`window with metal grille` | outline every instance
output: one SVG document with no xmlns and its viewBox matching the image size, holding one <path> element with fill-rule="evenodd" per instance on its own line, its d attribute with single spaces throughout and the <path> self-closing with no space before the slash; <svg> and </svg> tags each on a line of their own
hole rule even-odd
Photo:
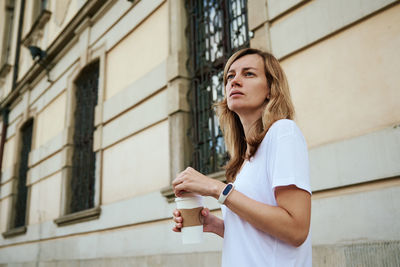
<svg viewBox="0 0 400 267">
<path fill-rule="evenodd" d="M 69 213 L 77 212 L 94 207 L 95 173 L 95 153 L 93 150 L 93 143 L 95 107 L 97 103 L 99 72 L 99 62 L 96 61 L 83 69 L 78 77 L 75 81 L 75 85 L 76 89 L 75 93 L 76 105 L 74 115 L 74 134 L 73 138 L 74 144 L 72 164 L 72 174 L 70 186 L 70 198 Z"/>
<path fill-rule="evenodd" d="M 190 47 L 190 52 L 188 64 L 188 69 L 191 76 L 191 86 L 188 97 L 191 104 L 192 124 L 191 135 L 194 146 L 193 167 L 205 174 L 219 171 L 227 161 L 228 157 L 224 142 L 217 118 L 212 109 L 212 104 L 223 99 L 223 67 L 229 57 L 236 51 L 249 45 L 249 35 L 247 17 L 247 0 L 188 0 L 186 4 L 188 16 L 188 35 Z"/>
<path fill-rule="evenodd" d="M 12 223 L 11 228 L 17 228 L 23 226 L 25 226 L 26 222 L 27 202 L 27 193 L 28 189 L 26 185 L 26 180 L 28 169 L 28 160 L 29 154 L 31 150 L 32 137 L 33 125 L 33 120 L 29 120 L 21 129 L 21 146 L 19 156 L 18 168 L 17 189 L 16 193 L 14 214 Z"/>
</svg>

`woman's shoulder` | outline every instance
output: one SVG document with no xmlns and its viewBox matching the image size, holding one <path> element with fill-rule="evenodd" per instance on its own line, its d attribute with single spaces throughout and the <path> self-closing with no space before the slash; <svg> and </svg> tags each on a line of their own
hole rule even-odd
<svg viewBox="0 0 400 267">
<path fill-rule="evenodd" d="M 297 140 L 302 140 L 300 141 L 306 143 L 305 139 L 300 129 L 294 121 L 289 119 L 281 119 L 279 120 L 278 120 L 273 123 L 264 137 L 262 141 L 261 146 L 264 147 L 266 143 L 272 142 L 276 142 L 282 138 L 283 137 L 288 136 L 292 136 Z"/>
<path fill-rule="evenodd" d="M 302 143 L 306 143 L 305 139 L 296 123 L 292 120 L 288 119 L 281 119 L 276 121 L 271 125 L 271 126 L 261 142 L 259 150 L 268 150 L 268 147 L 271 147 L 271 145 L 279 143 L 279 142 L 284 139 L 280 139 L 286 136 L 288 137 L 291 136 L 296 140 L 298 140 Z"/>
<path fill-rule="evenodd" d="M 278 138 L 288 135 L 294 134 L 300 131 L 297 125 L 293 120 L 287 119 L 280 119 L 273 123 L 268 132 Z"/>
</svg>

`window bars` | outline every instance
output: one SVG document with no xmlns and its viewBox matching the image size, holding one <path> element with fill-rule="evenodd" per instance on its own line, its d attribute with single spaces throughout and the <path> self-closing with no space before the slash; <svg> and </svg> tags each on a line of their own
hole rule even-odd
<svg viewBox="0 0 400 267">
<path fill-rule="evenodd" d="M 213 103 L 221 101 L 224 97 L 223 68 L 228 58 L 236 51 L 249 45 L 249 35 L 247 19 L 247 0 L 188 0 L 186 4 L 188 19 L 187 34 L 189 38 L 189 48 L 190 54 L 187 65 L 191 78 L 191 84 L 188 99 L 191 104 L 192 126 L 190 133 L 194 147 L 193 160 L 193 167 L 203 173 L 208 174 L 221 170 L 229 158 L 225 146 L 222 134 L 218 124 L 218 120 L 212 108 Z"/>
<path fill-rule="evenodd" d="M 93 150 L 93 139 L 94 129 L 95 107 L 97 103 L 99 72 L 99 62 L 97 61 L 84 68 L 75 82 L 76 90 L 75 94 L 76 98 L 76 106 L 74 116 L 74 134 L 73 141 L 74 141 L 72 174 L 70 186 L 70 202 L 69 213 L 77 212 L 94 207 L 95 173 L 95 153 Z"/>
</svg>

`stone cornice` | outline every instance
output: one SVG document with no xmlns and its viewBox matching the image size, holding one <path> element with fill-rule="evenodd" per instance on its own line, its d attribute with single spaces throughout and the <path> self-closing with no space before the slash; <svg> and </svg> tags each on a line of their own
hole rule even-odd
<svg viewBox="0 0 400 267">
<path fill-rule="evenodd" d="M 31 29 L 22 40 L 23 45 L 27 47 L 33 44 L 34 44 L 35 36 L 36 38 L 40 31 L 42 31 L 46 24 L 50 19 L 51 15 L 51 12 L 47 10 L 43 10 L 35 22 Z"/>
<path fill-rule="evenodd" d="M 53 61 L 56 57 L 59 54 L 75 39 L 76 33 L 76 28 L 83 22 L 88 18 L 91 18 L 108 2 L 103 0 L 95 0 L 91 1 L 87 1 L 84 5 L 76 14 L 49 47 L 46 51 L 47 57 L 43 59 L 42 64 L 33 64 L 24 76 L 19 80 L 15 89 L 4 99 L 0 103 L 0 109 L 10 104 L 17 98 L 20 93 L 21 89 L 25 87 L 28 84 L 32 83 L 33 80 L 41 75 L 47 70 L 42 66 L 48 66 L 54 64 Z"/>
</svg>

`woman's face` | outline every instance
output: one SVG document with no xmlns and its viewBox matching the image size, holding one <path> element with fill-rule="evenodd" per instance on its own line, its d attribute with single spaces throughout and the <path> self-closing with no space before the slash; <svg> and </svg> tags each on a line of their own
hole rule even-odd
<svg viewBox="0 0 400 267">
<path fill-rule="evenodd" d="M 228 108 L 240 116 L 243 115 L 254 115 L 259 113 L 261 115 L 265 101 L 269 93 L 266 76 L 264 70 L 264 62 L 261 56 L 254 54 L 250 54 L 242 57 L 233 62 L 227 73 L 225 91 L 227 99 Z"/>
</svg>

